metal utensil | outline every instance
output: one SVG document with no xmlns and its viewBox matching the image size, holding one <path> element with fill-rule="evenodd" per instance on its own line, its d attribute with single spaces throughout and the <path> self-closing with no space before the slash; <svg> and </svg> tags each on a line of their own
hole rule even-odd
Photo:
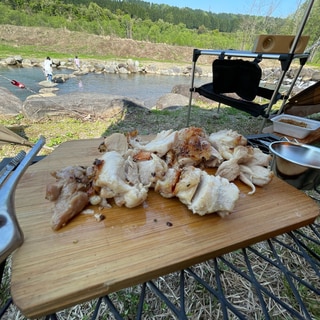
<svg viewBox="0 0 320 320">
<path fill-rule="evenodd" d="M 271 166 L 277 176 L 299 189 L 307 190 L 312 189 L 320 183 L 320 148 L 290 141 L 278 141 L 270 144 L 269 148 L 274 157 Z"/>
<path fill-rule="evenodd" d="M 23 159 L 25 157 L 26 153 L 25 151 L 20 151 L 15 157 L 11 159 L 11 160 L 0 172 L 0 185 L 2 185 L 2 184 L 10 173 L 11 172 L 18 166 Z"/>
<path fill-rule="evenodd" d="M 24 240 L 23 233 L 20 227 L 15 213 L 14 196 L 15 190 L 18 182 L 34 157 L 39 151 L 45 143 L 45 138 L 41 136 L 37 142 L 29 152 L 22 160 L 15 170 L 11 174 L 0 186 L 0 259 L 0 263 L 6 259 L 15 249 L 22 245 Z"/>
<path fill-rule="evenodd" d="M 271 152 L 277 156 L 289 162 L 303 167 L 308 168 L 320 169 L 320 148 L 309 145 L 294 142 L 284 141 L 275 142 L 271 143 L 269 147 Z"/>
</svg>

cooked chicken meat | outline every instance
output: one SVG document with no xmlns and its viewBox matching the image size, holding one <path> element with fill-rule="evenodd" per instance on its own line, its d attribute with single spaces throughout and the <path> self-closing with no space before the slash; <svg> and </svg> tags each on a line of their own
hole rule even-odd
<svg viewBox="0 0 320 320">
<path fill-rule="evenodd" d="M 74 185 L 69 183 L 67 188 L 63 188 L 60 196 L 58 201 L 57 201 L 53 210 L 52 222 L 52 226 L 53 230 L 57 231 L 67 224 L 71 219 L 77 215 L 88 205 L 89 199 L 87 193 L 83 191 L 79 190 L 76 191 L 73 189 Z"/>
<path fill-rule="evenodd" d="M 255 186 L 259 186 L 261 187 L 269 183 L 272 179 L 274 175 L 272 171 L 269 170 L 269 169 L 262 166 L 252 165 L 254 166 L 240 165 L 240 176 L 239 176 L 241 181 L 251 187 L 251 191 L 247 193 L 250 194 L 254 194 L 256 190 Z"/>
<path fill-rule="evenodd" d="M 268 184 L 272 179 L 274 174 L 269 169 L 262 166 L 254 165 L 249 165 L 251 166 L 247 166 L 251 169 L 252 173 L 252 181 L 256 186 L 260 186 L 261 187 Z"/>
<path fill-rule="evenodd" d="M 176 138 L 172 147 L 175 155 L 175 163 L 179 166 L 183 167 L 189 165 L 196 166 L 203 162 L 211 163 L 211 165 L 216 165 L 220 163 L 223 159 L 220 154 L 211 144 L 204 130 L 200 128 L 191 127 L 179 130 Z M 213 162 L 211 161 L 216 160 Z"/>
<path fill-rule="evenodd" d="M 88 205 L 89 201 L 88 191 L 91 183 L 87 175 L 87 170 L 85 167 L 75 166 L 70 166 L 58 171 L 52 172 L 52 176 L 56 178 L 55 182 L 48 185 L 45 198 L 51 201 L 55 201 L 55 205 L 53 209 L 52 220 L 52 226 L 53 230 L 58 230 L 68 223 L 72 218 L 78 214 Z"/>
<path fill-rule="evenodd" d="M 265 167 L 269 167 L 272 157 L 270 154 L 266 154 L 262 152 L 259 148 L 253 148 L 252 147 L 253 151 L 252 157 L 245 162 L 247 166 L 256 165 Z"/>
<path fill-rule="evenodd" d="M 253 154 L 253 148 L 251 147 L 239 145 L 235 147 L 229 160 L 224 161 L 218 168 L 216 174 L 229 180 L 229 181 L 233 181 L 239 177 L 240 173 L 240 169 L 239 164 L 241 163 L 245 163 L 251 159 Z"/>
<path fill-rule="evenodd" d="M 131 146 L 135 149 L 144 151 L 148 151 L 156 154 L 160 157 L 162 157 L 171 149 L 174 142 L 176 138 L 177 132 L 172 130 L 164 130 L 157 134 L 155 138 L 149 142 L 145 144 L 140 141 L 135 137 L 129 137 L 129 142 Z"/>
<path fill-rule="evenodd" d="M 165 175 L 163 180 L 158 180 L 155 185 L 154 190 L 160 194 L 162 196 L 166 198 L 171 198 L 175 196 L 174 190 L 176 185 L 179 180 L 180 175 L 181 173 L 181 169 L 179 168 L 168 168 L 166 175 Z"/>
<path fill-rule="evenodd" d="M 256 186 L 263 186 L 271 181 L 273 174 L 268 168 L 271 156 L 263 154 L 259 149 L 247 146 L 247 141 L 243 136 L 232 130 L 223 130 L 207 135 L 202 128 L 191 127 L 177 131 L 169 130 L 158 133 L 155 138 L 150 141 L 146 141 L 140 138 L 135 131 L 126 135 L 117 133 L 105 138 L 99 149 L 103 154 L 90 167 L 71 166 L 53 173 L 57 181 L 47 185 L 46 198 L 51 201 L 55 201 L 52 220 L 52 226 L 54 230 L 58 230 L 79 213 L 89 204 L 105 207 L 110 207 L 109 199 L 113 199 L 117 206 L 135 207 L 143 203 L 147 198 L 149 187 L 153 189 L 165 198 L 176 197 L 195 214 L 203 215 L 215 212 L 222 216 L 232 212 L 240 193 L 238 187 L 231 182 L 238 178 L 252 189 L 248 194 L 253 194 L 256 190 Z M 204 167 L 217 167 L 216 175 L 211 175 L 200 169 Z"/>
<path fill-rule="evenodd" d="M 240 167 L 236 158 L 232 158 L 228 160 L 223 162 L 218 168 L 216 172 L 216 176 L 219 176 L 224 178 L 231 182 L 238 178 L 240 174 Z"/>
<path fill-rule="evenodd" d="M 243 146 L 247 145 L 247 139 L 243 136 L 235 131 L 231 130 L 220 130 L 220 131 L 213 133 L 210 134 L 208 139 L 215 149 L 220 153 L 223 158 L 227 160 L 231 158 L 233 154 L 233 149 L 237 146 L 241 145 Z"/>
<path fill-rule="evenodd" d="M 240 146 L 235 147 L 233 153 L 230 153 L 230 159 L 223 162 L 219 167 L 216 172 L 216 174 L 229 180 L 229 181 L 233 181 L 238 178 L 244 183 L 248 185 L 252 189 L 248 194 L 253 194 L 256 190 L 255 186 L 262 186 L 267 184 L 272 180 L 273 174 L 271 170 L 267 168 L 270 162 L 271 156 L 269 155 L 265 155 L 261 150 L 257 148 L 253 148 L 249 146 Z"/>
<path fill-rule="evenodd" d="M 252 157 L 245 161 L 240 164 L 240 180 L 244 183 L 251 187 L 249 194 L 254 194 L 256 190 L 255 186 L 259 186 L 261 187 L 267 185 L 272 179 L 274 175 L 269 166 L 271 159 L 271 155 L 267 154 L 264 154 L 261 150 L 257 148 L 253 148 L 253 152 Z"/>
<path fill-rule="evenodd" d="M 158 180 L 163 180 L 165 176 L 168 169 L 166 162 L 160 158 L 155 154 L 151 153 L 151 157 L 149 160 L 145 160 L 139 161 L 136 163 L 138 164 L 139 176 L 141 183 L 146 186 L 153 187 L 155 187 L 154 186 Z"/>
<path fill-rule="evenodd" d="M 179 180 L 176 184 L 174 190 L 174 194 L 178 197 L 180 201 L 186 205 L 191 205 L 192 200 L 198 188 L 200 183 L 202 170 L 198 168 L 192 166 L 188 166 L 188 167 L 183 168 L 180 175 Z"/>
<path fill-rule="evenodd" d="M 128 156 L 125 161 L 124 163 L 124 167 L 123 168 L 127 182 L 131 185 L 135 185 L 140 183 L 139 169 L 137 161 L 136 161 L 130 156 Z"/>
<path fill-rule="evenodd" d="M 112 135 L 105 137 L 103 142 L 99 145 L 99 151 L 101 152 L 116 151 L 122 155 L 126 153 L 128 150 L 128 143 L 127 138 L 124 134 L 120 133 L 113 133 Z"/>
<path fill-rule="evenodd" d="M 187 206 L 192 212 L 201 215 L 203 215 L 215 212 L 222 216 L 224 216 L 231 213 L 234 208 L 235 204 L 239 197 L 240 192 L 238 188 L 235 184 L 231 183 L 226 179 L 218 176 L 213 176 L 208 174 L 202 170 L 200 183 L 190 205 Z"/>
<path fill-rule="evenodd" d="M 102 188 L 105 192 L 102 198 L 112 197 L 115 201 L 118 206 L 124 205 L 129 208 L 131 208 L 140 205 L 147 197 L 148 192 L 148 188 L 141 183 L 137 183 L 134 185 L 130 185 L 126 180 L 124 168 L 125 163 L 125 159 L 118 152 L 114 151 L 104 153 L 100 159 L 102 161 L 102 165 L 99 166 L 97 170 L 97 174 L 94 180 L 94 187 L 98 187 Z"/>
</svg>

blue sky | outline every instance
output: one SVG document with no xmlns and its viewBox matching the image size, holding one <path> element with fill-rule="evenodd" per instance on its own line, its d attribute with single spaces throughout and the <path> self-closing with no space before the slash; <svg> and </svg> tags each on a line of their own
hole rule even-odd
<svg viewBox="0 0 320 320">
<path fill-rule="evenodd" d="M 188 7 L 194 9 L 199 9 L 212 12 L 213 13 L 226 13 L 262 15 L 270 15 L 270 9 L 272 9 L 272 16 L 279 17 L 286 17 L 290 14 L 295 12 L 299 5 L 305 1 L 301 0 L 196 0 L 149 0 L 150 3 L 167 4 L 172 6 L 183 7 Z"/>
</svg>

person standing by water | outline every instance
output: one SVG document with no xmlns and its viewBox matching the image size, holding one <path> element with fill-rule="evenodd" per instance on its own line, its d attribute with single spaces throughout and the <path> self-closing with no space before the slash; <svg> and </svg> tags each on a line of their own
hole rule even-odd
<svg viewBox="0 0 320 320">
<path fill-rule="evenodd" d="M 75 56 L 74 60 L 75 66 L 76 64 L 77 69 L 80 69 L 80 58 L 79 60 L 78 56 Z"/>
<path fill-rule="evenodd" d="M 49 56 L 45 59 L 44 64 L 44 72 L 46 76 L 47 80 L 51 82 L 52 80 L 52 61 Z"/>
</svg>

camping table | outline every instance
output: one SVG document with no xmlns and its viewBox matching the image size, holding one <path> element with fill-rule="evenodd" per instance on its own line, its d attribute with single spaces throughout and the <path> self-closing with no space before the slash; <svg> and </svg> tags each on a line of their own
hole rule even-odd
<svg viewBox="0 0 320 320">
<path fill-rule="evenodd" d="M 26 317 L 38 317 L 56 312 L 63 309 L 158 277 L 173 272 L 182 270 L 201 262 L 276 236 L 312 223 L 318 215 L 318 205 L 303 193 L 292 187 L 276 177 L 266 186 L 258 189 L 254 195 L 248 195 L 249 188 L 238 182 L 241 194 L 233 213 L 225 218 L 221 218 L 214 214 L 201 217 L 193 214 L 181 203 L 176 199 L 165 199 L 150 190 L 148 198 L 143 205 L 132 209 L 114 207 L 103 211 L 106 219 L 100 222 L 96 221 L 91 215 L 81 214 L 58 232 L 52 231 L 50 226 L 51 210 L 54 204 L 44 199 L 46 184 L 53 180 L 49 172 L 70 165 L 91 165 L 99 155 L 98 149 L 101 139 L 91 139 L 63 143 L 51 154 L 41 161 L 29 167 L 20 182 L 16 191 L 16 211 L 19 222 L 25 234 L 25 243 L 13 254 L 11 290 L 13 301 Z"/>
</svg>

